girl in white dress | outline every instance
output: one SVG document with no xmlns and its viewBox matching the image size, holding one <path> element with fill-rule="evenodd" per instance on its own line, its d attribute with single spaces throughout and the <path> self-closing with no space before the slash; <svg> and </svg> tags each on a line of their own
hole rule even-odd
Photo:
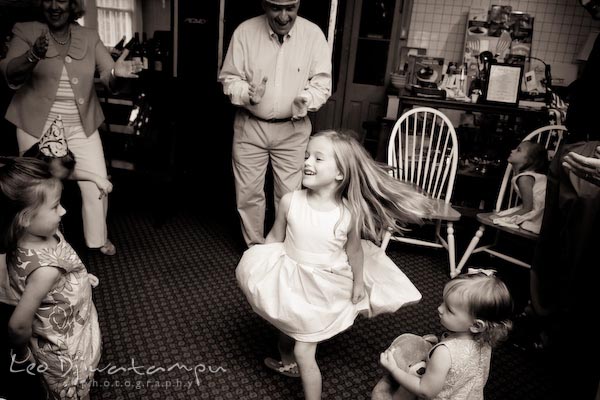
<svg viewBox="0 0 600 400">
<path fill-rule="evenodd" d="M 281 331 L 279 342 L 281 361 L 268 358 L 264 361 L 267 366 L 287 376 L 301 377 L 306 400 L 321 399 L 322 379 L 315 357 L 317 344 L 349 328 L 359 313 L 369 316 L 395 311 L 402 306 L 419 301 L 422 296 L 410 281 L 379 247 L 363 238 L 379 242 L 386 227 L 398 232 L 405 223 L 418 223 L 430 212 L 430 204 L 425 196 L 390 176 L 374 162 L 361 145 L 351 135 L 332 131 L 323 131 L 312 136 L 307 147 L 302 184 L 306 189 L 285 194 L 281 199 L 274 224 L 263 245 L 255 245 L 245 252 L 236 270 L 237 280 L 253 309 Z"/>
<path fill-rule="evenodd" d="M 518 206 L 505 210 L 497 214 L 498 218 L 492 220 L 497 224 L 518 227 L 539 234 L 544 210 L 547 178 L 546 173 L 548 162 L 548 152 L 541 144 L 525 140 L 512 150 L 507 160 L 513 166 L 514 174 L 511 183 L 521 198 L 522 204 Z"/>
</svg>

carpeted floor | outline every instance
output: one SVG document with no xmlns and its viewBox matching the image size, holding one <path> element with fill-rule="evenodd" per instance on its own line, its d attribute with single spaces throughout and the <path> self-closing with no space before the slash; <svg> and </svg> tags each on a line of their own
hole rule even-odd
<svg viewBox="0 0 600 400">
<path fill-rule="evenodd" d="M 93 292 L 102 330 L 103 352 L 91 395 L 92 400 L 105 399 L 303 399 L 300 380 L 277 375 L 263 365 L 264 357 L 277 357 L 275 329 L 253 313 L 236 284 L 234 270 L 243 250 L 236 218 L 232 211 L 204 212 L 194 205 L 195 200 L 162 203 L 151 201 L 135 190 L 120 192 L 115 185 L 109 221 L 110 235 L 118 250 L 117 256 L 109 257 L 84 249 L 71 232 L 67 232 L 90 271 L 99 277 L 101 283 Z M 402 332 L 441 334 L 436 308 L 440 304 L 442 287 L 448 278 L 446 255 L 440 251 L 393 245 L 388 253 L 424 295 L 419 304 L 400 309 L 397 313 L 369 319 L 359 318 L 351 329 L 319 345 L 317 357 L 323 376 L 323 399 L 369 399 L 372 388 L 384 373 L 378 363 L 379 354 Z M 545 399 L 552 390 L 543 355 L 524 352 L 507 343 L 495 351 L 489 380 L 486 389 L 486 400 Z M 514 292 L 523 292 L 525 273 L 508 269 L 499 271 Z"/>
</svg>

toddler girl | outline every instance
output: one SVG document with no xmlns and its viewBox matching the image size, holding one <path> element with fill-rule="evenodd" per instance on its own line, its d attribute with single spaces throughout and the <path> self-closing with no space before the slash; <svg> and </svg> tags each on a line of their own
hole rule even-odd
<svg viewBox="0 0 600 400">
<path fill-rule="evenodd" d="M 390 176 L 374 162 L 359 143 L 350 135 L 333 131 L 323 131 L 311 137 L 306 152 L 302 184 L 306 189 L 285 194 L 281 199 L 274 224 L 263 245 L 255 245 L 245 252 L 236 270 L 237 280 L 253 309 L 281 331 L 279 342 L 281 361 L 266 358 L 267 366 L 287 376 L 301 377 L 306 400 L 320 399 L 322 387 L 320 371 L 315 359 L 317 344 L 349 328 L 359 313 L 370 315 L 395 311 L 403 305 L 416 302 L 421 298 L 419 291 L 381 249 L 369 241 L 361 241 L 361 237 L 379 242 L 386 227 L 399 231 L 401 223 L 420 222 L 430 209 L 427 198 L 408 186 Z"/>
<path fill-rule="evenodd" d="M 29 363 L 38 363 L 37 369 L 41 373 L 50 398 L 63 399 L 87 399 L 94 372 L 100 358 L 101 339 L 96 310 L 92 300 L 91 287 L 97 285 L 98 279 L 87 272 L 85 267 L 73 249 L 65 240 L 58 228 L 65 211 L 60 204 L 62 182 L 51 174 L 48 164 L 40 160 L 25 157 L 17 158 L 0 157 L 0 253 L 5 253 L 11 289 L 18 303 L 9 321 L 9 336 L 12 344 L 11 359 L 13 370 L 25 371 Z"/>
<path fill-rule="evenodd" d="M 433 347 L 429 354 L 425 373 L 421 376 L 412 375 L 397 367 L 392 351 L 387 351 L 381 354 L 380 361 L 382 365 L 400 385 L 417 396 L 429 399 L 465 399 L 474 400 L 483 399 L 483 392 L 489 373 L 492 347 L 506 337 L 512 325 L 509 319 L 512 312 L 512 300 L 506 285 L 490 271 L 469 269 L 467 274 L 460 275 L 447 283 L 443 292 L 443 302 L 438 308 L 441 324 L 449 331 L 439 343 Z"/>
<path fill-rule="evenodd" d="M 538 234 L 540 230 L 544 210 L 546 186 L 546 171 L 548 163 L 548 156 L 547 151 L 541 144 L 529 141 L 524 141 L 511 151 L 507 161 L 511 164 L 514 171 L 513 177 L 511 183 L 521 198 L 523 204 L 503 211 L 496 215 L 500 218 L 496 218 L 492 221 L 497 224 L 509 226 L 518 227 Z"/>
</svg>

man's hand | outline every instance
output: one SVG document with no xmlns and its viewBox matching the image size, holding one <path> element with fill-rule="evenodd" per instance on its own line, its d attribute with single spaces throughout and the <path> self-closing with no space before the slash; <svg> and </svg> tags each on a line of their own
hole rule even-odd
<svg viewBox="0 0 600 400">
<path fill-rule="evenodd" d="M 305 117 L 306 116 L 308 111 L 307 102 L 306 98 L 299 96 L 297 96 L 294 100 L 292 104 L 292 120 L 296 121 L 301 119 Z"/>
<path fill-rule="evenodd" d="M 250 103 L 253 105 L 259 104 L 262 99 L 266 90 L 266 83 L 268 79 L 265 75 L 259 84 L 250 83 L 249 87 L 249 91 Z"/>
</svg>

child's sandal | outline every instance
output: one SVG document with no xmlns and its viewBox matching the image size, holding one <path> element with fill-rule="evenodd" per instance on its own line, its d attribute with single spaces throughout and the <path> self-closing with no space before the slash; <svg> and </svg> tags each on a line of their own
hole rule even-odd
<svg viewBox="0 0 600 400">
<path fill-rule="evenodd" d="M 267 367 L 285 376 L 299 379 L 300 375 L 297 363 L 291 363 L 285 366 L 282 361 L 279 361 L 269 357 L 265 358 L 264 362 Z"/>
</svg>

